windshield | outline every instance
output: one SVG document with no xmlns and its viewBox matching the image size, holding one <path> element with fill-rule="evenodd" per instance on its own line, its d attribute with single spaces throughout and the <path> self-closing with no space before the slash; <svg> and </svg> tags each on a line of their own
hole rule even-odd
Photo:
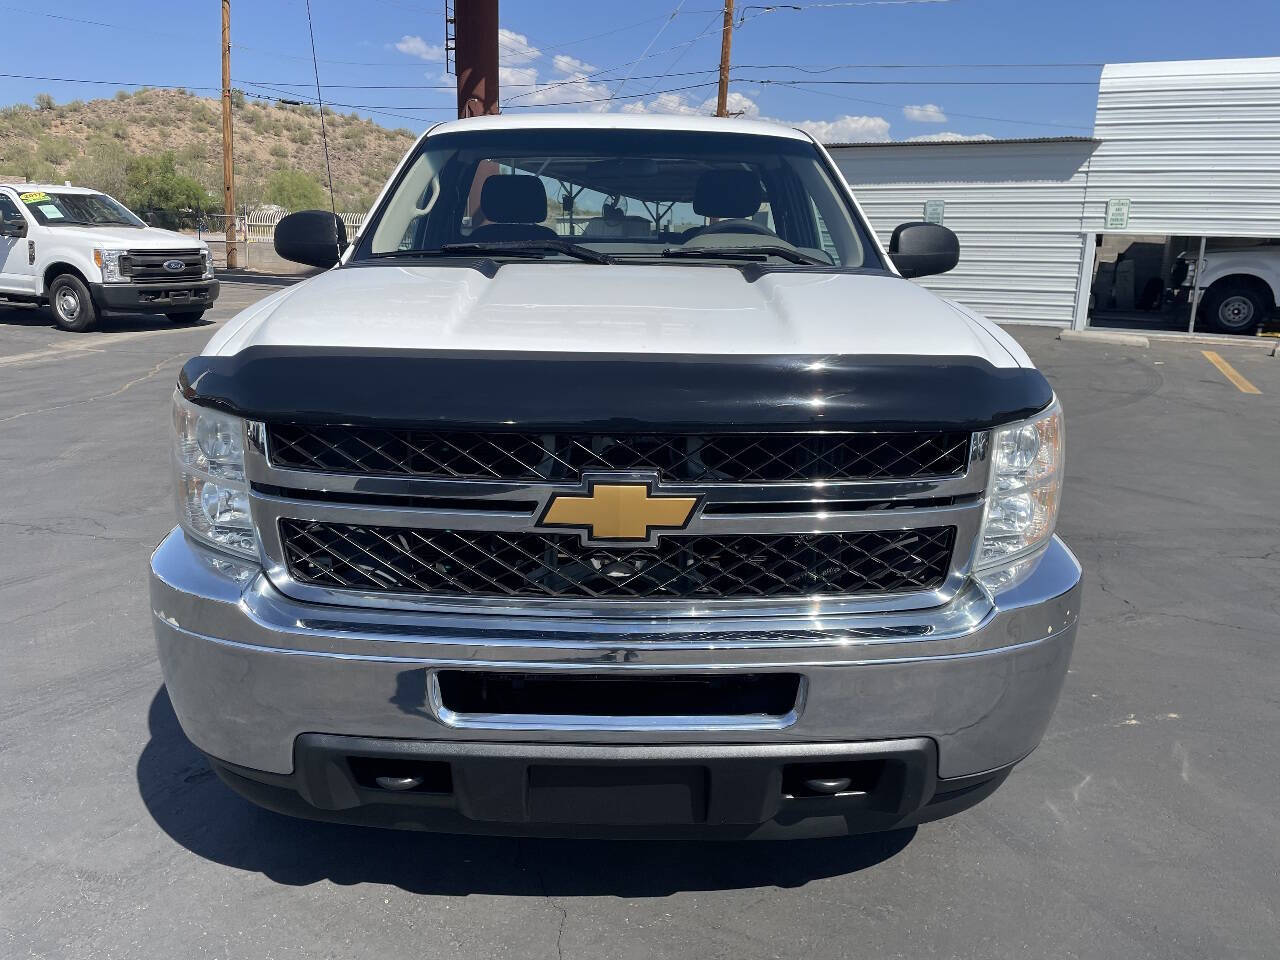
<svg viewBox="0 0 1280 960">
<path fill-rule="evenodd" d="M 28 192 L 20 194 L 20 199 L 41 225 L 124 225 L 143 228 L 144 223 L 119 202 L 105 194 L 93 193 Z"/>
<path fill-rule="evenodd" d="M 524 254 L 562 260 L 572 254 L 572 245 L 598 252 L 619 263 L 667 258 L 673 263 L 765 261 L 808 269 L 883 266 L 864 226 L 813 144 L 804 140 L 732 133 L 636 130 L 526 129 L 451 133 L 428 137 L 400 176 L 367 229 L 353 258 Z"/>
</svg>

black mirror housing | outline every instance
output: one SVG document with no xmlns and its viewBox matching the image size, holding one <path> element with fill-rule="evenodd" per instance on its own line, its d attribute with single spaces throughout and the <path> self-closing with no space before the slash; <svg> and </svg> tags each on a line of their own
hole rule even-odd
<svg viewBox="0 0 1280 960">
<path fill-rule="evenodd" d="M 949 229 L 937 224 L 925 222 L 908 222 L 896 227 L 891 237 L 888 254 L 901 275 L 907 279 L 944 273 L 954 268 L 959 261 L 959 242 L 955 233 Z"/>
<path fill-rule="evenodd" d="M 25 219 L 14 218 L 4 220 L 0 229 L 0 235 L 8 237 L 21 238 L 26 236 L 28 231 L 27 224 Z"/>
<path fill-rule="evenodd" d="M 274 234 L 274 246 L 277 254 L 286 260 L 311 266 L 325 268 L 335 266 L 348 245 L 345 223 L 330 211 L 318 210 L 307 210 L 291 214 L 283 218 L 276 226 Z"/>
</svg>

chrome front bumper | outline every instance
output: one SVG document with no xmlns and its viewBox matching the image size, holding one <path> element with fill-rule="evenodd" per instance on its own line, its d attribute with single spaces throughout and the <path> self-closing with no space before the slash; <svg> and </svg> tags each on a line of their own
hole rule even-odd
<svg viewBox="0 0 1280 960">
<path fill-rule="evenodd" d="M 1012 583 L 990 591 L 971 581 L 945 606 L 930 610 L 698 619 L 595 620 L 337 607 L 293 600 L 276 590 L 258 568 L 245 568 L 192 545 L 177 529 L 158 547 L 151 561 L 151 602 L 163 673 L 176 714 L 189 738 L 206 754 L 237 767 L 269 774 L 293 773 L 296 741 L 304 734 L 426 741 L 488 749 L 494 744 L 812 744 L 926 738 L 935 743 L 939 778 L 962 778 L 1006 767 L 1030 753 L 1042 737 L 1060 692 L 1074 640 L 1080 604 L 1080 566 L 1057 538 Z M 441 668 L 633 675 L 731 671 L 799 673 L 803 692 L 793 714 L 756 723 L 741 718 L 655 719 L 629 723 L 613 718 L 523 718 L 449 713 L 439 701 L 434 675 Z"/>
</svg>

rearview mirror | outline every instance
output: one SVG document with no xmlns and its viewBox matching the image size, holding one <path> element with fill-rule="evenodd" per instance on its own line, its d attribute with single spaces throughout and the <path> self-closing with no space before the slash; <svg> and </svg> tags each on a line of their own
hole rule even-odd
<svg viewBox="0 0 1280 960">
<path fill-rule="evenodd" d="M 954 268 L 959 261 L 959 241 L 954 232 L 940 225 L 926 222 L 909 222 L 896 227 L 891 237 L 888 254 L 901 275 L 907 279 L 944 273 Z"/>
<path fill-rule="evenodd" d="M 279 221 L 274 231 L 274 246 L 277 254 L 286 260 L 311 266 L 326 268 L 334 266 L 348 246 L 345 223 L 330 211 L 308 210 L 290 214 Z"/>
<path fill-rule="evenodd" d="M 25 219 L 19 218 L 0 220 L 0 236 L 19 238 L 27 236 L 27 225 Z"/>
</svg>

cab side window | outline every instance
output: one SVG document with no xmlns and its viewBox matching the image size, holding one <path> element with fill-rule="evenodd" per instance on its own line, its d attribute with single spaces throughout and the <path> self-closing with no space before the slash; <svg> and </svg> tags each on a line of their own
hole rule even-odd
<svg viewBox="0 0 1280 960">
<path fill-rule="evenodd" d="M 24 218 L 18 207 L 10 197 L 6 193 L 0 192 L 0 219 L 22 221 Z"/>
</svg>

